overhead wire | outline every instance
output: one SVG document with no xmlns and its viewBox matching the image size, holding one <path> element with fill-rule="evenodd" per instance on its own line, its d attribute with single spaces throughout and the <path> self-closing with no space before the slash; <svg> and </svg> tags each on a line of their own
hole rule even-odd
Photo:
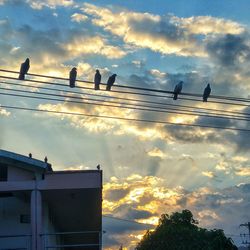
<svg viewBox="0 0 250 250">
<path fill-rule="evenodd" d="M 113 87 L 121 88 L 125 88 L 137 90 L 154 92 L 161 93 L 169 94 L 173 94 L 173 91 L 164 90 L 158 89 L 146 88 L 134 86 L 122 85 L 117 84 Z M 227 96 L 214 95 L 210 95 L 209 99 L 210 98 L 227 100 L 231 100 L 243 102 L 250 102 L 250 99 L 246 98 Z M 48 78 L 59 80 L 69 80 L 68 78 L 62 77 L 56 77 L 54 76 L 37 74 L 27 73 L 27 75 L 39 77 Z M 202 95 L 201 94 L 189 93 L 181 92 L 180 95 L 196 97 L 202 97 Z M 19 74 L 19 72 L 10 70 L 0 69 L 0 71 L 4 72 L 11 73 Z M 95 83 L 91 81 L 90 81 L 77 79 L 76 82 L 81 82 L 91 84 Z M 105 83 L 101 83 L 101 85 L 106 85 Z"/>
<path fill-rule="evenodd" d="M 171 98 L 172 100 L 172 96 L 158 95 L 153 94 L 136 92 L 126 91 L 113 90 L 108 92 L 112 92 L 122 94 L 128 94 L 137 95 L 154 97 L 161 98 Z M 221 104 L 226 105 L 234 105 L 244 107 L 250 107 L 250 105 L 245 104 L 241 103 L 228 102 L 214 101 L 209 101 L 209 103 Z M 54 85 L 58 86 L 67 87 L 68 85 L 59 83 L 39 81 L 41 80 L 38 80 L 26 79 L 22 81 L 34 82 L 38 83 Z M 178 98 L 178 99 L 183 100 L 185 100 L 197 102 L 201 102 L 201 100 L 191 98 L 179 97 Z M 17 80 L 17 79 L 13 77 L 5 76 L 0 75 L 0 78 L 15 80 Z M 92 90 L 94 89 L 92 88 L 80 86 L 75 86 L 75 88 Z"/>
<path fill-rule="evenodd" d="M 139 224 L 139 225 L 143 225 L 152 227 L 156 227 L 156 225 L 147 223 L 139 222 L 138 222 L 134 220 L 126 219 L 118 217 L 105 215 L 102 215 L 102 217 L 104 217 L 116 220 L 121 221 L 132 223 Z M 231 236 L 232 237 L 241 237 L 241 235 L 232 234 L 228 233 L 230 234 L 224 234 L 229 237 Z"/>
<path fill-rule="evenodd" d="M 200 116 L 212 118 L 231 119 L 236 119 L 239 121 L 250 121 L 246 118 L 249 114 L 243 112 L 236 115 L 229 115 L 224 113 L 222 114 L 215 113 L 207 114 L 201 111 L 185 109 L 179 109 L 179 107 L 173 108 L 168 108 L 160 106 L 149 106 L 138 104 L 135 105 L 138 107 L 130 107 L 135 104 L 127 103 L 119 103 L 112 101 L 102 100 L 94 98 L 86 98 L 75 96 L 60 95 L 51 93 L 37 92 L 5 88 L 1 88 L 2 90 L 7 91 L 12 91 L 39 95 L 56 96 L 62 98 L 67 98 L 68 99 L 49 98 L 33 96 L 10 94 L 12 93 L 1 93 L 1 95 L 6 95 L 27 98 L 41 99 L 48 100 L 64 102 L 72 102 L 84 104 L 121 108 L 131 109 L 143 111 L 151 111 L 165 113 L 172 113 L 179 114 Z M 176 125 L 191 126 L 195 127 L 197 126 L 201 127 L 236 130 L 244 131 L 248 131 L 247 129 L 232 127 L 224 127 L 201 124 L 172 123 L 164 121 L 160 121 L 143 119 L 133 119 L 134 121 L 162 123 L 167 124 Z M 116 92 L 124 94 L 125 93 L 130 94 L 150 96 L 165 98 L 173 98 L 169 96 L 154 95 L 146 93 L 133 92 L 129 91 L 116 91 Z M 25 81 L 29 82 L 47 84 L 59 86 L 64 87 L 69 86 L 67 85 L 55 82 L 46 82 L 38 80 L 30 79 L 26 79 Z M 215 103 L 237 105 L 248 107 L 248 105 L 240 103 L 222 102 L 214 101 L 211 103 Z M 120 119 L 126 119 L 122 117 L 115 117 L 97 115 L 101 118 Z M 67 114 L 82 115 L 88 116 L 91 114 L 76 113 L 66 112 Z M 17 80 L 16 78 L 7 76 L 0 76 L 0 78 L 10 79 L 13 80 Z M 179 99 L 198 101 L 200 102 L 200 100 L 180 97 Z M 81 86 L 77 86 L 77 88 L 83 89 L 94 90 L 91 88 Z M 52 78 L 58 80 L 68 80 L 68 78 L 51 77 Z M 41 77 L 50 77 L 45 75 L 29 74 L 29 75 Z M 69 100 L 70 99 L 77 99 L 86 100 L 86 102 L 82 102 Z M 110 105 L 103 103 L 104 102 L 119 104 L 120 105 Z M 2 71 L 13 73 L 19 73 L 14 71 L 2 70 L 0 69 Z M 184 108 L 193 108 L 187 105 L 181 105 L 186 107 Z M 138 88 L 141 90 L 151 90 L 153 89 L 148 89 Z M 20 107 L 12 106 L 11 108 L 16 108 L 20 109 Z M 138 99 L 133 99 L 129 98 L 131 101 L 135 101 Z M 46 89 L 44 87 L 36 86 L 37 88 L 41 88 Z M 68 91 L 56 89 L 56 91 Z M 93 82 L 87 81 L 82 82 L 87 82 L 93 84 Z M 81 93 L 81 95 L 88 94 L 90 93 Z M 42 110 L 45 112 L 50 112 L 47 110 Z M 46 88 L 48 90 L 53 90 L 50 88 Z M 8 83 L 13 85 L 16 83 Z M 29 109 L 34 111 L 37 109 Z M 101 104 L 95 102 L 102 102 Z M 166 90 L 164 93 L 168 93 Z M 121 97 L 115 97 L 121 99 Z M 128 98 L 124 98 L 127 101 Z M 243 102 L 243 99 L 239 101 Z M 110 91 L 115 92 L 115 90 Z M 23 106 L 21 108 L 23 111 Z M 217 112 L 219 110 L 214 110 Z M 159 91 L 162 93 L 162 90 Z M 235 111 L 231 111 L 235 113 Z M 129 87 L 133 88 L 132 86 Z M 126 118 L 129 119 L 133 118 Z"/>
<path fill-rule="evenodd" d="M 131 104 L 125 103 L 119 103 L 123 105 L 104 104 L 105 100 L 95 99 L 91 99 L 80 97 L 73 96 L 57 95 L 49 93 L 39 92 L 35 92 L 23 90 L 11 89 L 1 88 L 0 86 L 0 89 L 9 91 L 25 93 L 40 95 L 52 96 L 69 98 L 78 99 L 82 100 L 82 101 L 76 101 L 61 99 L 53 98 L 49 98 L 38 96 L 40 97 L 34 96 L 24 95 L 8 93 L 1 93 L 0 91 L 0 95 L 3 95 L 16 97 L 29 98 L 42 100 L 46 100 L 75 103 L 86 105 L 91 105 L 118 108 L 136 110 L 145 111 L 158 112 L 163 113 L 178 114 L 204 117 L 211 118 L 226 119 L 230 119 L 240 121 L 250 121 L 250 119 L 232 115 L 231 116 L 225 115 L 224 116 L 220 115 L 220 116 L 216 115 L 202 114 L 203 113 L 177 109 L 179 110 L 165 108 L 161 110 L 162 109 L 157 109 L 158 107 L 153 108 L 149 106 L 146 106 L 140 105 L 145 108 L 143 108 L 131 106 Z M 99 103 L 91 102 L 88 100 L 101 102 L 101 104 Z M 83 102 L 84 99 L 87 102 Z M 105 101 L 109 103 L 111 101 Z M 112 103 L 116 103 L 118 102 L 111 102 Z"/>
<path fill-rule="evenodd" d="M 232 114 L 236 114 L 243 117 L 250 116 L 250 113 L 236 112 L 237 111 L 227 110 L 215 109 L 207 108 L 195 107 L 187 105 L 175 104 L 164 103 L 151 101 L 144 100 L 131 98 L 125 98 L 107 95 L 95 94 L 83 92 L 65 90 L 54 88 L 43 87 L 39 86 L 22 84 L 14 83 L 12 82 L 0 81 L 0 83 L 8 85 L 12 85 L 14 86 L 32 88 L 54 91 L 61 91 L 67 93 L 73 94 L 77 94 L 98 97 L 104 97 L 110 99 L 123 100 L 135 102 L 140 103 L 144 103 L 155 104 L 167 107 L 170 106 L 170 107 L 183 108 L 183 107 L 188 109 L 197 110 L 219 112 L 223 112 L 223 116 L 226 113 L 231 115 Z M 210 113 L 213 114 L 219 114 L 217 113 Z M 199 112 L 203 113 L 207 112 L 203 112 L 199 111 Z M 165 107 L 160 107 L 163 108 Z"/>
<path fill-rule="evenodd" d="M 197 124 L 179 123 L 175 123 L 166 121 L 156 120 L 143 119 L 129 118 L 113 116 L 103 115 L 90 114 L 73 112 L 69 112 L 52 110 L 43 109 L 31 108 L 16 106 L 4 105 L 0 105 L 1 108 L 18 110 L 22 110 L 38 112 L 54 113 L 55 114 L 70 115 L 81 116 L 99 118 L 119 120 L 128 121 L 140 122 L 153 123 L 167 125 L 181 126 L 190 127 L 198 127 L 203 128 L 218 129 L 236 131 L 246 132 L 250 132 L 250 129 L 238 128 L 234 127 L 218 126 L 207 125 L 201 124 Z"/>
</svg>

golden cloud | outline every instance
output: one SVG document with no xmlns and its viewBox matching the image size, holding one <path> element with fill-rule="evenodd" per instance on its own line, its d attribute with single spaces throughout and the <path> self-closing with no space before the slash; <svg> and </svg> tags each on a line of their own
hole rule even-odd
<svg viewBox="0 0 250 250">
<path fill-rule="evenodd" d="M 235 174 L 239 176 L 250 176 L 250 167 L 242 167 L 240 168 L 236 168 L 235 170 Z"/>
<path fill-rule="evenodd" d="M 159 148 L 156 147 L 152 149 L 153 150 L 148 151 L 148 155 L 152 157 L 156 157 L 165 158 L 166 156 L 166 154 L 162 152 Z"/>
<path fill-rule="evenodd" d="M 180 211 L 184 209 L 188 209 L 192 211 L 195 219 L 198 219 L 201 227 L 220 228 L 225 224 L 232 226 L 232 223 L 238 223 L 231 215 L 232 208 L 242 213 L 242 209 L 246 208 L 246 202 L 250 196 L 248 191 L 249 184 L 242 184 L 237 186 L 224 189 L 218 189 L 210 187 L 204 187 L 191 191 L 186 190 L 182 187 L 175 187 L 169 188 L 166 184 L 166 180 L 153 176 L 142 176 L 137 174 L 133 174 L 125 178 L 118 178 L 114 176 L 103 185 L 103 210 L 104 214 L 124 219 L 153 225 L 157 225 L 159 216 L 165 213 L 170 214 L 173 212 Z M 119 222 L 125 224 L 120 224 L 119 228 L 125 227 L 119 234 L 115 234 L 114 238 L 119 237 L 119 242 L 126 242 L 126 246 L 129 249 L 133 248 L 145 232 L 141 230 L 134 231 L 131 229 L 127 230 L 126 228 L 132 226 L 123 222 Z M 115 247 L 111 249 L 118 249 Z"/>
<path fill-rule="evenodd" d="M 211 171 L 203 171 L 202 174 L 203 175 L 207 177 L 212 178 L 216 177 L 216 175 Z"/>
<path fill-rule="evenodd" d="M 103 38 L 99 36 L 90 37 L 80 36 L 76 36 L 78 37 L 74 37 L 72 41 L 61 46 L 72 56 L 81 56 L 85 54 L 98 54 L 103 55 L 109 58 L 120 58 L 125 56 L 126 52 L 121 49 L 120 48 L 115 46 L 109 45 L 106 42 Z"/>
<path fill-rule="evenodd" d="M 206 35 L 211 33 L 216 34 L 239 34 L 245 31 L 244 27 L 238 23 L 230 20 L 226 20 L 221 18 L 217 18 L 209 16 L 197 16 L 186 18 L 181 18 L 174 16 L 173 15 L 172 19 L 175 23 L 185 29 L 189 32 L 193 34 L 204 34 Z"/>
<path fill-rule="evenodd" d="M 183 37 L 174 38 L 172 37 L 178 35 L 178 32 L 171 34 L 167 35 L 163 35 L 161 32 L 157 32 L 157 28 L 162 20 L 161 16 L 157 15 L 153 15 L 148 13 L 141 13 L 128 11 L 118 12 L 116 13 L 108 8 L 98 7 L 92 4 L 85 3 L 84 6 L 83 11 L 88 14 L 94 16 L 92 20 L 93 24 L 102 27 L 113 34 L 123 38 L 126 43 L 132 44 L 142 48 L 148 48 L 154 51 L 159 52 L 163 54 L 177 54 L 181 56 L 200 56 L 204 57 L 206 54 L 203 49 L 196 41 L 187 34 L 182 33 Z M 137 29 L 136 24 L 141 28 Z M 141 27 L 145 27 L 142 30 Z"/>
<path fill-rule="evenodd" d="M 9 116 L 11 113 L 5 109 L 3 107 L 2 109 L 0 105 L 0 115 L 7 116 Z"/>
</svg>

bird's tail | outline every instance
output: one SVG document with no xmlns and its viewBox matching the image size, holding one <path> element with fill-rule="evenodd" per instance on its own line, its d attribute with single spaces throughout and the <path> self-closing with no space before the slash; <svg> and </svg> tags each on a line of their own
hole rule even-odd
<svg viewBox="0 0 250 250">
<path fill-rule="evenodd" d="M 179 94 L 175 93 L 174 94 L 173 100 L 177 100 L 178 99 L 178 95 Z"/>
<path fill-rule="evenodd" d="M 75 86 L 75 81 L 71 80 L 70 81 L 70 85 L 69 83 L 70 87 L 70 88 L 74 88 Z"/>
<path fill-rule="evenodd" d="M 107 84 L 106 89 L 108 91 L 112 90 L 111 89 L 111 85 L 109 84 Z"/>
<path fill-rule="evenodd" d="M 207 98 L 203 97 L 203 102 L 207 102 Z"/>
<path fill-rule="evenodd" d="M 24 80 L 25 78 L 25 74 L 24 73 L 20 73 L 19 76 L 18 80 L 19 79 L 20 80 Z"/>
</svg>

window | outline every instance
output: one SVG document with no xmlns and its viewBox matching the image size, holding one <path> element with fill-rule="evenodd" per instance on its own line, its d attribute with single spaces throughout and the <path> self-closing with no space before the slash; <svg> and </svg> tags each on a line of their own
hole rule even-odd
<svg viewBox="0 0 250 250">
<path fill-rule="evenodd" d="M 29 224 L 30 222 L 30 215 L 26 214 L 21 214 L 20 217 L 20 223 L 22 223 Z"/>
<path fill-rule="evenodd" d="M 7 181 L 8 173 L 8 168 L 6 164 L 1 164 L 0 162 L 0 181 Z"/>
<path fill-rule="evenodd" d="M 13 194 L 9 192 L 5 192 L 1 193 L 0 191 L 0 198 L 12 197 L 13 195 Z"/>
</svg>

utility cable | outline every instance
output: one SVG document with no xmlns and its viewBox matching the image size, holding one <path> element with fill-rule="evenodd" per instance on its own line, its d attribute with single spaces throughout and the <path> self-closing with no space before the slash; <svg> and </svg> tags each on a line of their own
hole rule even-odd
<svg viewBox="0 0 250 250">
<path fill-rule="evenodd" d="M 66 93 L 83 95 L 89 96 L 100 97 L 104 97 L 110 99 L 123 100 L 135 102 L 142 103 L 156 104 L 168 107 L 168 106 L 173 107 L 181 108 L 183 107 L 188 109 L 192 109 L 195 111 L 199 110 L 221 112 L 223 112 L 223 116 L 226 113 L 231 115 L 232 114 L 242 115 L 243 117 L 250 116 L 250 113 L 236 112 L 237 111 L 226 110 L 216 109 L 206 108 L 194 107 L 187 105 L 170 104 L 166 103 L 157 102 L 142 100 L 138 99 L 124 98 L 114 96 L 104 95 L 94 94 L 76 91 L 63 90 L 61 89 L 44 87 L 32 85 L 27 85 L 10 82 L 2 81 L 0 81 L 0 83 L 8 85 L 11 85 L 20 87 L 35 88 L 40 90 L 40 89 L 52 91 L 61 91 Z M 219 113 L 209 113 L 217 115 Z M 186 110 L 189 111 L 193 111 L 191 110 Z M 205 112 L 200 112 L 203 113 L 207 113 Z M 159 108 L 163 108 L 165 107 L 161 107 Z"/>
<path fill-rule="evenodd" d="M 115 116 L 99 115 L 90 114 L 82 113 L 68 112 L 51 110 L 43 109 L 30 108 L 17 106 L 1 105 L 0 108 L 19 110 L 24 110 L 28 111 L 43 112 L 52 113 L 56 114 L 69 115 L 81 116 L 90 117 L 119 120 L 129 121 L 140 122 L 144 122 L 160 124 L 167 125 L 181 126 L 190 127 L 197 127 L 206 128 L 217 129 L 228 130 L 246 132 L 250 132 L 250 129 L 246 129 L 233 127 L 219 126 L 215 126 L 200 124 L 194 124 L 178 123 L 174 123 L 165 121 L 155 120 L 142 119 L 130 118 L 119 117 Z"/>
<path fill-rule="evenodd" d="M 16 97 L 29 98 L 43 100 L 47 100 L 65 102 L 75 103 L 89 105 L 102 106 L 116 108 L 129 109 L 133 110 L 148 111 L 164 113 L 169 113 L 186 115 L 197 116 L 205 117 L 209 118 L 230 119 L 236 120 L 239 121 L 250 121 L 250 119 L 234 116 L 229 116 L 223 115 L 225 116 L 208 115 L 196 113 L 190 111 L 188 112 L 184 110 L 185 111 L 178 110 L 178 112 L 170 109 L 158 110 L 160 109 L 151 109 L 127 106 L 117 105 L 111 105 L 103 103 L 103 101 L 104 100 L 97 100 L 91 99 L 93 101 L 97 101 L 102 102 L 101 104 L 99 103 L 89 102 L 90 99 L 85 98 L 77 97 L 72 97 L 57 95 L 56 96 L 60 97 L 75 98 L 83 100 L 87 100 L 87 102 L 77 101 L 68 100 L 62 99 L 50 98 L 33 96 L 16 94 L 6 93 L 0 93 L 0 95 L 3 95 Z M 17 92 L 28 93 L 36 94 L 40 95 L 55 96 L 54 94 L 37 92 L 32 92 L 23 90 L 9 89 L 5 89 L 0 87 L 0 89 Z"/>
<path fill-rule="evenodd" d="M 116 87 L 125 88 L 143 91 L 147 91 L 161 93 L 168 94 L 172 94 L 175 92 L 171 91 L 163 90 L 158 89 L 146 88 L 131 86 L 123 85 L 119 85 L 117 84 L 113 86 Z M 246 98 L 233 97 L 229 96 L 210 95 L 209 99 L 210 98 L 226 100 L 230 100 L 244 102 L 250 102 L 250 99 Z M 39 77 L 48 78 L 59 80 L 70 80 L 67 78 L 61 77 L 57 77 L 46 75 L 37 74 L 27 73 L 27 75 Z M 187 93 L 182 92 L 178 95 L 182 95 L 196 97 L 200 97 L 201 99 L 202 95 L 201 94 Z M 76 79 L 76 82 L 81 82 L 90 84 L 94 84 L 94 82 L 90 81 Z M 19 72 L 17 71 L 12 71 L 8 70 L 0 69 L 0 71 L 5 72 L 19 74 Z M 106 85 L 105 83 L 101 83 L 101 85 Z"/>
<path fill-rule="evenodd" d="M 112 92 L 122 94 L 127 94 L 138 95 L 155 97 L 160 98 L 171 98 L 172 100 L 172 96 L 158 95 L 146 93 L 135 92 L 127 91 L 123 91 L 113 90 L 108 92 Z M 245 104 L 241 103 L 229 102 L 213 101 L 209 101 L 209 103 L 213 103 L 227 105 L 233 105 L 245 107 L 250 107 L 250 105 Z M 55 85 L 59 86 L 68 87 L 68 85 L 64 84 L 50 82 L 46 82 L 38 80 L 25 79 L 24 81 L 40 83 L 45 84 Z M 182 100 L 186 100 L 191 101 L 201 102 L 201 100 L 191 98 L 179 97 L 178 99 Z M 16 78 L 12 77 L 4 76 L 0 75 L 0 78 L 8 79 L 17 80 Z M 90 88 L 81 86 L 77 86 L 74 88 L 84 89 L 93 90 L 93 88 Z"/>
</svg>

